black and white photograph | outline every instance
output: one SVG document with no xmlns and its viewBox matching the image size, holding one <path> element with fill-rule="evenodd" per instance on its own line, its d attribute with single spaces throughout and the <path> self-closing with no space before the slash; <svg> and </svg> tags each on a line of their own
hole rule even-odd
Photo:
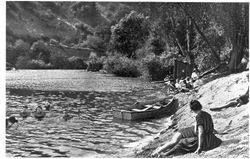
<svg viewBox="0 0 250 159">
<path fill-rule="evenodd" d="M 2 157 L 11 158 L 55 158 L 59 157 L 68 158 L 200 158 L 249 158 L 249 1 L 220 1 L 216 2 L 196 1 L 191 2 L 165 1 L 5 1 L 1 16 L 5 17 L 2 54 L 3 72 L 2 111 L 6 121 L 3 129 L 4 145 Z"/>
</svg>

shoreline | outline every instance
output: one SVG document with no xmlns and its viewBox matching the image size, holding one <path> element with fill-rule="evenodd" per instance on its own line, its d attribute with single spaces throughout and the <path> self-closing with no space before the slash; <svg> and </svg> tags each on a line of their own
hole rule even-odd
<svg viewBox="0 0 250 159">
<path fill-rule="evenodd" d="M 228 129 L 229 133 L 227 134 L 216 134 L 216 136 L 223 140 L 223 143 L 218 147 L 212 150 L 205 152 L 203 152 L 199 155 L 191 153 L 182 155 L 173 156 L 179 158 L 192 158 L 209 157 L 218 158 L 245 157 L 249 158 L 249 149 L 248 145 L 249 141 L 249 132 L 248 128 L 249 122 L 248 103 L 239 107 L 234 107 L 225 109 L 217 112 L 215 111 L 211 111 L 208 109 L 214 106 L 221 105 L 234 98 L 246 92 L 249 81 L 249 73 L 250 72 L 246 71 L 241 73 L 228 75 L 214 79 L 203 85 L 199 89 L 197 93 L 196 92 L 180 93 L 175 96 L 179 101 L 179 108 L 175 115 L 177 122 L 177 127 L 180 128 L 188 127 L 195 122 L 194 118 L 188 113 L 184 113 L 188 111 L 188 104 L 191 99 L 194 98 L 198 99 L 203 105 L 203 110 L 209 112 L 214 120 L 215 130 L 220 131 Z M 156 139 L 150 142 L 143 147 L 142 147 L 140 152 L 135 153 L 130 157 L 141 157 L 145 158 L 150 157 L 151 152 L 161 145 L 165 142 L 170 140 L 176 129 L 169 129 L 166 133 L 162 134 Z"/>
</svg>

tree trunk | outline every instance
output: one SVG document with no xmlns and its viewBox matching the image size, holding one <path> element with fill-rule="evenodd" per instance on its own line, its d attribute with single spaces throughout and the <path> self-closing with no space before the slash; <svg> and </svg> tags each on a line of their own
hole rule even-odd
<svg viewBox="0 0 250 159">
<path fill-rule="evenodd" d="M 230 61 L 228 65 L 229 70 L 232 72 L 237 72 L 237 68 L 241 61 L 243 57 L 242 52 L 244 50 L 240 49 L 240 46 L 236 44 L 233 45 L 233 50 L 231 52 Z"/>
<path fill-rule="evenodd" d="M 199 26 L 198 26 L 193 18 L 188 12 L 185 8 L 184 6 L 183 8 L 181 4 L 178 5 L 183 9 L 183 10 L 188 17 L 190 18 L 194 25 L 196 29 L 201 36 L 208 45 L 212 52 L 214 57 L 215 57 L 216 62 L 219 63 L 220 63 L 220 59 L 216 52 L 213 48 L 209 42 L 206 37 L 200 29 Z"/>
<path fill-rule="evenodd" d="M 180 49 L 183 56 L 186 56 L 187 54 L 183 48 L 182 47 L 176 35 L 175 30 L 175 23 L 173 17 L 169 18 L 171 19 L 172 26 L 174 37 L 175 40 L 179 48 Z"/>
<path fill-rule="evenodd" d="M 190 35 L 192 26 L 193 27 L 191 19 L 188 17 L 187 18 L 187 28 L 188 26 L 187 31 L 187 35 L 186 33 L 187 39 L 187 54 L 190 60 L 190 63 L 193 70 L 194 67 L 194 63 L 195 61 L 193 53 L 192 55 L 190 48 L 191 42 Z"/>
<path fill-rule="evenodd" d="M 244 42 L 242 40 L 243 36 L 241 39 L 241 40 L 234 42 L 233 46 L 233 50 L 231 52 L 230 60 L 228 66 L 229 70 L 232 72 L 236 72 L 238 71 L 238 67 L 241 62 L 242 59 L 244 55 L 244 46 L 243 48 Z"/>
<path fill-rule="evenodd" d="M 244 51 L 244 50 L 247 46 L 246 41 L 247 43 L 247 37 L 245 36 L 248 36 L 246 27 L 245 22 L 247 20 L 248 16 L 244 15 L 247 10 L 242 5 L 238 4 L 233 6 L 232 21 L 233 19 L 233 35 L 231 36 L 231 40 L 233 43 L 233 48 L 230 54 L 230 60 L 228 66 L 229 70 L 232 72 L 237 72 L 239 64 L 240 64 L 245 52 Z M 243 15 L 240 14 L 243 12 Z"/>
</svg>

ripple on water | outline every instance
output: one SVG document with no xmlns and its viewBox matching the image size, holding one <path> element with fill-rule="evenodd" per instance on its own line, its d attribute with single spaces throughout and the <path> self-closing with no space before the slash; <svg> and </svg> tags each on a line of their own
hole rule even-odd
<svg viewBox="0 0 250 159">
<path fill-rule="evenodd" d="M 33 116 L 26 119 L 16 128 L 14 127 L 7 131 L 6 138 L 6 150 L 7 156 L 34 157 L 77 157 L 96 156 L 103 154 L 110 156 L 124 149 L 123 145 L 140 140 L 146 136 L 148 136 L 160 129 L 162 125 L 156 120 L 141 122 L 123 122 L 113 120 L 112 108 L 119 107 L 127 107 L 140 97 L 133 92 L 125 92 L 131 88 L 125 87 L 126 91 L 120 92 L 106 92 L 84 91 L 80 92 L 68 91 L 35 91 L 27 90 L 23 91 L 20 89 L 15 92 L 15 90 L 7 90 L 6 97 L 6 106 L 7 104 L 6 114 L 11 115 L 15 114 L 19 119 L 19 113 L 22 109 L 22 105 L 27 105 L 33 112 L 37 105 L 44 105 L 44 101 L 46 100 L 50 102 L 52 107 L 51 111 L 47 113 L 45 118 L 41 121 L 37 121 Z M 64 121 L 62 118 L 64 109 L 67 109 L 75 117 L 68 121 Z M 119 85 L 108 88 L 117 89 L 125 88 L 122 86 L 127 84 L 123 84 L 119 81 Z M 40 85 L 36 84 L 36 80 L 32 85 L 40 87 Z M 79 117 L 77 114 L 79 108 L 81 112 Z M 11 82 L 6 85 L 11 85 L 14 83 Z M 55 81 L 51 83 L 58 85 Z M 138 86 L 134 82 L 132 85 Z M 75 108 L 72 104 L 76 103 Z M 46 82 L 43 87 L 47 86 Z M 28 81 L 26 85 L 30 84 Z"/>
</svg>

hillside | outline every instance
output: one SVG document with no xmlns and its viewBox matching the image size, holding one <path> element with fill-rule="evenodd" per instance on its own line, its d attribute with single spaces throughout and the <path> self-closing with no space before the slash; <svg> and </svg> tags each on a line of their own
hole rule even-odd
<svg viewBox="0 0 250 159">
<path fill-rule="evenodd" d="M 121 3 L 95 2 L 37 2 L 33 1 L 27 2 L 21 1 L 13 2 L 13 1 L 6 2 L 6 32 L 7 62 L 16 65 L 19 56 L 22 56 L 27 53 L 32 45 L 39 40 L 42 40 L 47 43 L 52 41 L 54 46 L 51 49 L 54 54 L 59 54 L 65 57 L 69 57 L 76 56 L 87 60 L 91 51 L 96 53 L 99 56 L 103 56 L 106 52 L 98 49 L 95 44 L 92 46 L 88 46 L 88 35 L 94 35 L 97 30 L 106 25 L 109 26 L 115 19 L 120 18 L 126 13 L 128 13 L 130 9 L 125 12 L 120 12 L 121 8 L 128 7 Z M 103 42 L 92 38 L 90 43 L 97 43 L 99 44 Z M 20 51 L 20 47 L 14 50 L 18 44 L 25 48 Z M 60 45 L 65 47 L 60 47 Z"/>
<path fill-rule="evenodd" d="M 210 108 L 215 107 L 219 105 L 223 105 L 230 100 L 239 96 L 243 94 L 247 91 L 249 83 L 249 73 L 248 71 L 236 74 L 233 74 L 213 80 L 202 86 L 200 88 L 197 93 L 193 92 L 176 94 L 176 97 L 179 101 L 179 105 L 180 109 L 178 110 L 174 117 L 178 122 L 177 127 L 181 128 L 189 126 L 195 122 L 192 114 L 190 117 L 188 102 L 194 97 L 198 99 L 203 105 L 203 109 L 211 114 L 214 121 L 215 129 L 221 133 L 216 135 L 224 141 L 221 146 L 210 151 L 204 152 L 199 155 L 195 154 L 190 154 L 175 156 L 173 157 L 188 158 L 198 158 L 202 157 L 217 158 L 235 158 L 233 157 L 248 158 L 249 156 L 249 112 L 248 103 L 239 107 L 233 107 L 221 110 L 222 111 L 211 111 Z M 169 129 L 166 133 L 159 136 L 157 134 L 152 136 L 150 139 L 146 139 L 142 141 L 137 144 L 136 148 L 128 151 L 130 152 L 124 156 L 143 157 L 149 157 L 153 150 L 165 142 L 170 140 L 174 132 L 174 129 Z M 167 121 L 165 122 L 169 121 L 170 117 Z M 167 125 L 168 123 L 163 124 Z"/>
<path fill-rule="evenodd" d="M 101 24 L 105 24 L 109 23 L 113 20 L 120 8 L 126 5 L 119 3 L 95 2 L 30 2 L 23 2 L 21 1 L 17 2 L 13 2 L 9 1 L 11 2 L 6 2 L 6 20 L 7 40 L 12 42 L 18 38 L 24 38 L 28 36 L 35 38 L 44 37 L 53 38 L 58 40 L 65 39 L 69 39 L 75 36 L 79 36 L 75 24 L 80 22 L 86 26 L 90 32 L 93 32 L 95 27 Z"/>
<path fill-rule="evenodd" d="M 82 19 L 80 20 L 72 15 L 70 6 L 75 5 L 73 4 L 77 2 L 65 2 L 61 3 L 57 2 L 7 2 L 6 23 L 7 30 L 11 31 L 17 35 L 48 36 L 52 37 L 55 36 L 72 36 L 76 34 L 76 29 L 73 25 L 79 21 L 89 26 L 91 28 L 97 26 L 91 20 L 87 19 Z M 100 15 L 96 14 L 94 18 L 100 22 L 105 22 L 105 18 Z"/>
</svg>

